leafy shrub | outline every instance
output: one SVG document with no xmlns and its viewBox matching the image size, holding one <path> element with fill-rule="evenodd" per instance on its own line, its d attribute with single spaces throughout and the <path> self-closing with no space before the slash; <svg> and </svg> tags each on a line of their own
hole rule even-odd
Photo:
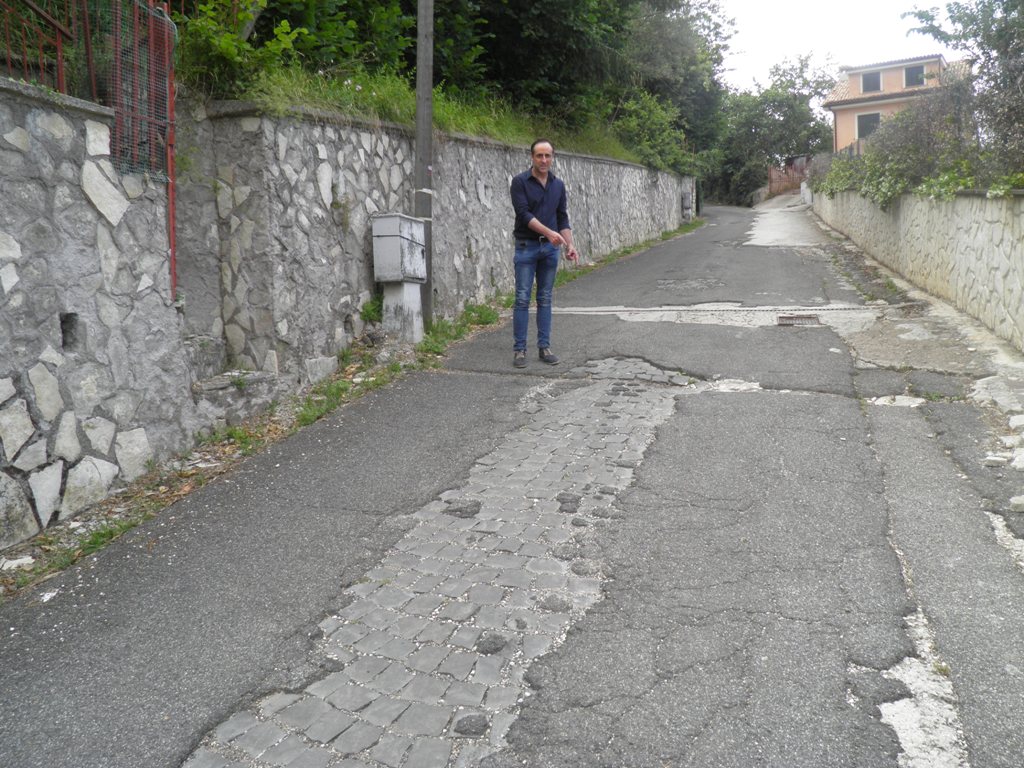
<svg viewBox="0 0 1024 768">
<path fill-rule="evenodd" d="M 678 111 L 647 92 L 639 91 L 625 102 L 613 123 L 613 130 L 625 146 L 635 153 L 641 162 L 657 169 L 684 172 L 688 166 L 689 156 L 685 148 L 685 138 L 682 131 L 677 128 Z"/>
<path fill-rule="evenodd" d="M 294 52 L 296 40 L 308 34 L 304 28 L 293 29 L 286 19 L 272 28 L 264 40 L 250 41 L 247 33 L 257 14 L 266 6 L 267 0 L 256 0 L 251 6 L 233 3 L 229 0 L 210 0 L 197 6 L 194 15 L 189 18 L 176 17 L 181 29 L 177 50 L 177 76 L 200 92 L 215 98 L 234 97 L 246 89 L 259 74 L 289 63 Z"/>
</svg>

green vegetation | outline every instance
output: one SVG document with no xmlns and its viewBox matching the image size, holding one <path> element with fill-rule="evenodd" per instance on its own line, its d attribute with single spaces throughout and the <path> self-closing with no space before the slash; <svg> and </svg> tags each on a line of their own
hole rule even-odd
<svg viewBox="0 0 1024 768">
<path fill-rule="evenodd" d="M 1024 15 L 1018 7 L 996 0 L 974 0 L 946 4 L 950 28 L 943 27 L 936 9 L 906 13 L 922 24 L 918 30 L 963 53 L 971 67 L 951 66 L 929 94 L 915 101 L 909 108 L 884 121 L 866 143 L 862 157 L 840 157 L 816 165 L 811 181 L 813 189 L 833 197 L 838 191 L 855 190 L 885 209 L 902 194 L 910 193 L 933 199 L 948 199 L 962 191 L 985 191 L 990 196 L 1005 196 L 1013 190 L 1024 188 L 1024 93 L 1019 86 L 1024 78 Z"/>
<path fill-rule="evenodd" d="M 728 92 L 720 80 L 732 27 L 715 0 L 551 0 L 540 10 L 532 4 L 502 0 L 435 0 L 435 123 L 440 130 L 484 136 L 511 143 L 528 143 L 539 135 L 550 137 L 559 148 L 609 156 L 683 173 L 721 173 L 716 147 L 724 125 L 722 108 Z M 300 107 L 315 107 L 408 125 L 414 121 L 415 0 L 261 0 L 241 6 L 229 0 L 207 0 L 186 16 L 179 16 L 178 77 L 195 91 L 214 98 L 251 98 L 272 114 Z M 523 40 L 545 55 L 524 54 Z"/>
<path fill-rule="evenodd" d="M 376 294 L 360 308 L 360 318 L 365 322 L 379 323 L 383 315 L 383 294 Z"/>
</svg>

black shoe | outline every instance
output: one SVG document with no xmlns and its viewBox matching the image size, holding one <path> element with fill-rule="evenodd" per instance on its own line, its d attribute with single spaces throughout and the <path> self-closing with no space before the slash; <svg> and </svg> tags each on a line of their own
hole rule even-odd
<svg viewBox="0 0 1024 768">
<path fill-rule="evenodd" d="M 544 363 L 550 365 L 556 365 L 560 362 L 558 357 L 553 353 L 551 352 L 550 348 L 539 348 L 539 360 Z"/>
<path fill-rule="evenodd" d="M 526 355 L 525 350 L 516 350 L 514 353 L 513 366 L 517 368 L 525 368 L 527 364 Z"/>
</svg>

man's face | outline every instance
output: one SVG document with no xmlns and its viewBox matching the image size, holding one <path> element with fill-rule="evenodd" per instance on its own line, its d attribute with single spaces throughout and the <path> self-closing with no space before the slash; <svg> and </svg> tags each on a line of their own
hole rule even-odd
<svg viewBox="0 0 1024 768">
<path fill-rule="evenodd" d="M 533 150 L 532 159 L 533 170 L 540 174 L 547 174 L 553 162 L 553 149 L 550 143 L 543 142 L 536 145 Z"/>
</svg>

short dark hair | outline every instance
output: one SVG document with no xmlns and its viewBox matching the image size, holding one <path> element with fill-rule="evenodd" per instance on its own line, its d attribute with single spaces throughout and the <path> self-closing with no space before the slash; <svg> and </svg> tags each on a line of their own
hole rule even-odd
<svg viewBox="0 0 1024 768">
<path fill-rule="evenodd" d="M 552 142 L 548 139 L 544 138 L 537 138 L 531 145 L 530 149 L 531 157 L 534 153 L 535 149 L 538 144 L 545 143 L 549 144 L 552 148 L 552 154 L 554 151 L 554 146 Z"/>
</svg>

